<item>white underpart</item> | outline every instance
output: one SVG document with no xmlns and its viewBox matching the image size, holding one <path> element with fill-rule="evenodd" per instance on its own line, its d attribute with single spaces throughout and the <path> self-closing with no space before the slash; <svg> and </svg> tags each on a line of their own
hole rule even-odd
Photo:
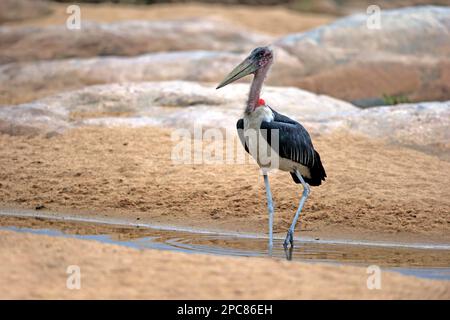
<svg viewBox="0 0 450 320">
<path fill-rule="evenodd" d="M 244 136 L 253 136 L 246 131 L 250 130 L 258 133 L 258 143 L 261 141 L 262 137 L 260 134 L 260 127 L 262 121 L 270 122 L 274 120 L 274 116 L 272 111 L 269 107 L 265 106 L 260 106 L 256 108 L 257 109 L 249 114 L 244 114 Z M 279 157 L 278 169 L 284 171 L 292 172 L 297 169 L 303 177 L 311 178 L 311 176 L 309 168 L 291 160 L 285 158 Z M 261 167 L 260 161 L 252 155 Z M 259 151 L 259 145 L 258 148 Z"/>
<path fill-rule="evenodd" d="M 255 111 L 254 111 L 249 114 L 244 114 L 244 131 L 247 131 L 248 129 L 259 130 L 262 121 L 270 122 L 273 121 L 274 117 L 272 110 L 269 107 L 265 106 L 260 106 L 258 107 L 257 107 Z"/>
</svg>

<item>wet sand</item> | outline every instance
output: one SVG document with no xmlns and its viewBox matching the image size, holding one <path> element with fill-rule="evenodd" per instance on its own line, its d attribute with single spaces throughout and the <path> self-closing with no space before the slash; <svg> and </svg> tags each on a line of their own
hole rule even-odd
<svg viewBox="0 0 450 320">
<path fill-rule="evenodd" d="M 94 240 L 104 243 L 113 244 L 139 249 L 155 249 L 181 252 L 246 257 L 262 257 L 294 261 L 354 265 L 366 267 L 370 265 L 377 265 L 384 269 L 424 278 L 450 280 L 450 244 L 412 243 L 334 239 L 323 240 L 318 238 L 296 237 L 295 247 L 287 251 L 282 247 L 283 237 L 275 237 L 274 246 L 269 254 L 266 236 L 255 234 L 244 234 L 222 231 L 213 232 L 207 230 L 169 226 L 157 226 L 145 224 L 138 221 L 125 223 L 117 219 L 105 218 L 74 217 L 60 213 L 54 215 L 43 212 L 37 212 L 22 210 L 8 210 L 0 209 L 0 230 L 13 231 L 52 236 Z"/>
<path fill-rule="evenodd" d="M 0 145 L 4 146 L 0 156 L 0 206 L 63 212 L 84 216 L 116 217 L 130 221 L 139 221 L 154 224 L 176 225 L 237 232 L 267 233 L 267 211 L 263 181 L 255 164 L 238 165 L 214 164 L 182 165 L 173 163 L 170 158 L 173 144 L 169 129 L 149 128 L 93 128 L 75 129 L 59 136 L 47 137 L 0 136 Z M 420 152 L 370 139 L 341 132 L 314 138 L 316 148 L 320 153 L 329 177 L 322 186 L 313 188 L 300 219 L 302 235 L 338 238 L 431 242 L 450 242 L 450 185 L 450 163 Z M 273 172 L 270 176 L 275 204 L 275 232 L 283 234 L 288 227 L 298 204 L 301 188 L 293 183 L 290 176 L 283 172 Z"/>
<path fill-rule="evenodd" d="M 335 266 L 282 261 L 259 258 L 238 258 L 149 250 L 141 251 L 88 241 L 0 231 L 0 260 L 9 262 L 0 264 L 0 287 L 10 289 L 0 291 L 0 298 L 49 299 L 53 298 L 74 299 L 88 298 L 95 299 L 109 298 L 116 299 L 250 299 L 303 299 L 307 298 L 338 299 L 450 299 L 450 282 L 418 279 L 388 272 L 382 272 L 381 290 L 367 290 L 367 277 L 366 268 Z M 66 270 L 69 265 L 76 265 L 80 267 L 81 275 L 81 290 L 70 290 L 66 288 L 67 275 Z"/>
</svg>

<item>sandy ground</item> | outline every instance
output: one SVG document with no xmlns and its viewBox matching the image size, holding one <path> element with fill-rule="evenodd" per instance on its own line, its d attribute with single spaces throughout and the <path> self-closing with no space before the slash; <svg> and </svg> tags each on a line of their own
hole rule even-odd
<svg viewBox="0 0 450 320">
<path fill-rule="evenodd" d="M 274 35 L 282 35 L 307 30 L 330 22 L 334 20 L 334 16 L 322 14 L 302 13 L 296 12 L 279 6 L 249 6 L 210 4 L 156 4 L 151 6 L 98 4 L 84 4 L 80 4 L 82 20 L 86 20 L 104 22 L 111 22 L 125 20 L 157 20 L 178 19 L 208 17 L 224 19 L 236 24 L 258 31 Z M 67 4 L 52 4 L 53 11 L 52 14 L 39 18 L 7 23 L 4 25 L 24 25 L 39 26 L 65 23 L 68 16 L 66 12 Z"/>
<path fill-rule="evenodd" d="M 234 258 L 149 250 L 141 251 L 89 241 L 33 235 L 4 231 L 0 231 L 0 260 L 0 287 L 10 289 L 0 291 L 0 299 L 11 298 L 39 299 L 64 298 L 78 299 L 83 298 L 153 299 L 209 299 L 213 297 L 219 299 L 303 299 L 307 298 L 340 299 L 450 299 L 450 282 L 418 279 L 388 272 L 381 272 L 381 290 L 367 290 L 367 274 L 365 268 L 335 266 L 281 261 L 262 258 Z M 81 290 L 70 290 L 66 288 L 67 268 L 72 265 L 80 266 L 81 276 Z"/>
<path fill-rule="evenodd" d="M 94 217 L 105 216 L 146 223 L 176 225 L 239 232 L 267 233 L 267 213 L 263 183 L 255 164 L 239 165 L 210 164 L 206 165 L 181 165 L 172 163 L 170 156 L 173 146 L 170 129 L 152 128 L 85 128 L 70 131 L 60 136 L 32 137 L 0 135 L 0 207 L 24 208 Z M 160 298 L 194 299 L 201 298 L 283 299 L 302 298 L 388 298 L 450 299 L 450 282 L 422 280 L 383 271 L 382 290 L 368 290 L 366 286 L 367 275 L 365 268 L 296 263 L 259 258 L 238 258 L 196 255 L 148 250 L 140 251 L 94 242 L 0 231 L 0 288 L 0 298 Z M 334 238 L 347 238 L 401 241 L 450 242 L 450 163 L 432 155 L 341 132 L 328 136 L 314 137 L 315 145 L 321 155 L 329 177 L 323 186 L 314 188 L 304 210 L 298 230 L 304 235 Z M 82 4 L 82 19 L 108 22 L 133 19 L 177 19 L 210 16 L 231 21 L 254 30 L 276 35 L 301 31 L 335 20 L 332 16 L 297 13 L 278 7 L 251 7 L 208 5 L 157 5 L 145 7 Z M 288 174 L 276 172 L 270 175 L 275 204 L 275 231 L 284 234 L 296 209 L 301 191 Z M 53 15 L 11 24 L 18 25 L 47 25 L 64 23 L 67 16 L 64 4 L 55 4 Z M 70 265 L 80 265 L 82 274 L 82 290 L 66 289 L 66 268 Z M 6 225 L 15 219 L 0 217 L 0 225 Z M 96 233 L 93 225 L 76 231 Z M 34 225 L 32 220 L 21 220 L 20 226 Z"/>
<path fill-rule="evenodd" d="M 85 128 L 70 131 L 60 136 L 31 138 L 0 135 L 0 206 L 29 208 L 44 206 L 44 210 L 57 211 L 91 216 L 97 215 L 158 224 L 168 224 L 235 231 L 265 233 L 267 229 L 267 212 L 263 181 L 255 164 L 239 165 L 214 164 L 184 165 L 171 162 L 172 143 L 169 129 L 147 128 Z M 321 154 L 329 178 L 322 186 L 312 188 L 312 193 L 306 204 L 299 229 L 305 235 L 364 239 L 450 242 L 450 236 L 450 163 L 420 152 L 361 137 L 340 133 L 314 138 L 316 148 Z M 290 176 L 283 172 L 274 172 L 270 177 L 275 204 L 275 231 L 284 233 L 288 227 L 298 204 L 301 188 L 293 183 Z"/>
</svg>

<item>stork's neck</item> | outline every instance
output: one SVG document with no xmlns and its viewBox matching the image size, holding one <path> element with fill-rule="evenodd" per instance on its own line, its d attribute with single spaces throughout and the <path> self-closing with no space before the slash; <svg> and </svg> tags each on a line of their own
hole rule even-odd
<svg viewBox="0 0 450 320">
<path fill-rule="evenodd" d="M 247 105 L 245 112 L 246 113 L 248 114 L 254 111 L 258 106 L 258 102 L 260 98 L 261 89 L 269 68 L 270 68 L 270 64 L 265 67 L 259 69 L 255 72 L 253 80 L 251 84 L 248 100 Z"/>
</svg>

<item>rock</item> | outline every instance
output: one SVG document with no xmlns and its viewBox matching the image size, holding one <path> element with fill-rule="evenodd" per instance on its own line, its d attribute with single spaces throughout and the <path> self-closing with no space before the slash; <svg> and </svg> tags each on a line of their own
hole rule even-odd
<svg viewBox="0 0 450 320">
<path fill-rule="evenodd" d="M 216 86 L 182 81 L 166 81 L 100 85 L 87 87 L 80 90 L 59 94 L 26 104 L 0 107 L 0 133 L 15 135 L 45 135 L 49 137 L 72 128 L 88 126 L 125 126 L 129 127 L 150 126 L 171 127 L 192 131 L 197 129 L 222 128 L 234 133 L 236 122 L 242 115 L 248 92 L 248 84 L 232 84 L 220 90 L 214 90 Z M 450 102 L 432 102 L 379 107 L 362 110 L 346 102 L 322 95 L 318 95 L 295 88 L 266 86 L 262 95 L 266 102 L 277 110 L 299 121 L 314 135 L 328 133 L 336 129 L 345 130 L 354 134 L 362 134 L 373 138 L 384 139 L 431 153 L 450 159 Z"/>
<path fill-rule="evenodd" d="M 347 15 L 361 12 L 365 12 L 370 5 L 377 5 L 384 10 L 389 9 L 422 5 L 426 5 L 431 3 L 435 5 L 441 5 L 443 6 L 448 5 L 448 0 L 432 0 L 434 1 L 426 0 L 379 0 L 375 1 L 371 0 L 316 0 L 314 1 L 293 1 L 290 3 L 290 7 L 296 10 L 308 12 L 322 13 L 336 15 Z"/>
<path fill-rule="evenodd" d="M 347 129 L 353 132 L 359 132 L 374 138 L 380 138 L 384 139 L 421 150 L 441 155 L 445 153 L 444 157 L 450 160 L 450 124 L 450 101 L 444 102 L 428 102 L 413 104 L 404 104 L 393 106 L 386 106 L 367 109 L 352 115 L 346 122 Z"/>
<path fill-rule="evenodd" d="M 13 29 L 0 28 L 0 38 L 4 40 L 0 46 L 0 60 L 23 60 L 70 56 L 89 56 L 97 54 L 133 55 L 147 51 L 193 49 L 202 48 L 210 51 L 163 52 L 130 57 L 99 57 L 15 63 L 0 66 L 0 104 L 22 103 L 62 91 L 81 88 L 86 85 L 136 81 L 186 80 L 217 83 L 255 46 L 269 43 L 269 38 L 243 31 L 222 23 L 208 20 L 205 24 L 206 31 L 198 32 L 203 26 L 202 20 L 184 20 L 180 21 L 150 22 L 137 21 L 108 24 L 86 24 L 86 30 L 77 34 L 74 41 L 66 29 L 60 37 L 61 27 Z M 388 103 L 386 97 L 404 96 L 407 101 L 444 101 L 450 99 L 450 9 L 430 6 L 381 11 L 381 29 L 371 30 L 366 27 L 366 15 L 355 15 L 305 33 L 289 35 L 276 41 L 274 47 L 276 61 L 266 82 L 270 85 L 299 87 L 319 94 L 325 94 L 363 106 L 382 105 Z M 8 38 L 15 33 L 22 34 L 23 38 Z M 133 26 L 142 26 L 137 33 L 131 30 Z M 28 45 L 35 45 L 37 49 L 29 49 Z M 17 87 L 23 88 L 19 93 Z"/>
<path fill-rule="evenodd" d="M 65 130 L 71 127 L 71 126 L 67 119 L 56 110 L 49 110 L 52 108 L 44 103 L 37 102 L 16 106 L 0 108 L 0 133 L 6 133 L 12 135 L 19 135 L 34 136 L 40 134 L 46 134 L 50 136 L 61 133 Z"/>
<path fill-rule="evenodd" d="M 64 25 L 59 25 L 40 27 L 0 27 L 0 64 L 22 61 L 56 59 L 113 55 L 118 56 L 132 56 L 152 52 L 186 50 L 210 50 L 247 51 L 260 44 L 270 42 L 273 38 L 250 32 L 218 20 L 204 19 L 187 19 L 185 20 L 163 21 L 123 21 L 111 23 L 82 22 L 81 30 L 70 30 Z"/>
<path fill-rule="evenodd" d="M 132 57 L 97 57 L 82 59 L 65 59 L 49 61 L 23 62 L 0 65 L 0 105 L 22 103 L 31 101 L 60 92 L 81 88 L 88 85 L 127 82 L 133 82 L 178 80 L 219 83 L 227 73 L 243 60 L 248 53 L 237 53 L 221 51 L 179 51 L 173 52 L 155 53 Z M 291 68 L 298 69 L 302 67 L 295 58 L 291 57 L 281 49 L 276 49 L 277 57 L 277 62 L 267 81 L 268 84 L 285 85 L 296 81 L 297 75 L 291 72 Z M 248 82 L 251 77 L 246 77 L 239 82 Z M 20 87 L 20 92 L 16 89 Z"/>
<path fill-rule="evenodd" d="M 405 95 L 410 101 L 431 100 L 446 100 L 450 98 L 450 43 L 448 39 L 450 32 L 450 8 L 428 6 L 381 11 L 381 29 L 368 29 L 366 23 L 368 18 L 364 13 L 341 19 L 331 24 L 303 33 L 290 35 L 276 41 L 276 45 L 282 48 L 289 54 L 297 58 L 303 67 L 293 69 L 284 73 L 295 72 L 298 76 L 294 80 L 292 76 L 289 85 L 299 87 L 318 93 L 324 93 L 338 98 L 357 103 L 382 99 L 383 95 Z"/>
<path fill-rule="evenodd" d="M 0 23 L 22 20 L 40 17 L 49 14 L 52 10 L 50 6 L 49 2 L 40 0 L 2 0 L 0 3 Z"/>
<path fill-rule="evenodd" d="M 241 117 L 247 97 L 248 86 L 243 84 L 235 84 L 216 91 L 214 86 L 188 82 L 173 81 L 169 82 L 149 82 L 92 86 L 79 90 L 60 94 L 30 103 L 14 106 L 5 106 L 0 109 L 0 132 L 14 135 L 19 134 L 33 135 L 58 133 L 70 128 L 91 125 L 118 126 L 137 126 L 154 125 L 193 129 L 194 123 L 204 127 L 235 128 L 236 121 Z M 264 96 L 277 109 L 299 119 L 319 124 L 354 112 L 358 109 L 348 103 L 325 96 L 320 96 L 294 88 L 265 87 Z"/>
<path fill-rule="evenodd" d="M 135 57 L 97 57 L 85 59 L 69 59 L 49 61 L 14 63 L 0 66 L 0 104 L 16 104 L 30 101 L 63 91 L 81 88 L 87 85 L 121 82 L 143 81 L 185 80 L 190 81 L 213 82 L 218 83 L 222 77 L 243 59 L 243 54 L 211 51 L 182 51 L 180 52 L 154 53 Z M 21 88 L 20 92 L 17 88 Z"/>
</svg>

